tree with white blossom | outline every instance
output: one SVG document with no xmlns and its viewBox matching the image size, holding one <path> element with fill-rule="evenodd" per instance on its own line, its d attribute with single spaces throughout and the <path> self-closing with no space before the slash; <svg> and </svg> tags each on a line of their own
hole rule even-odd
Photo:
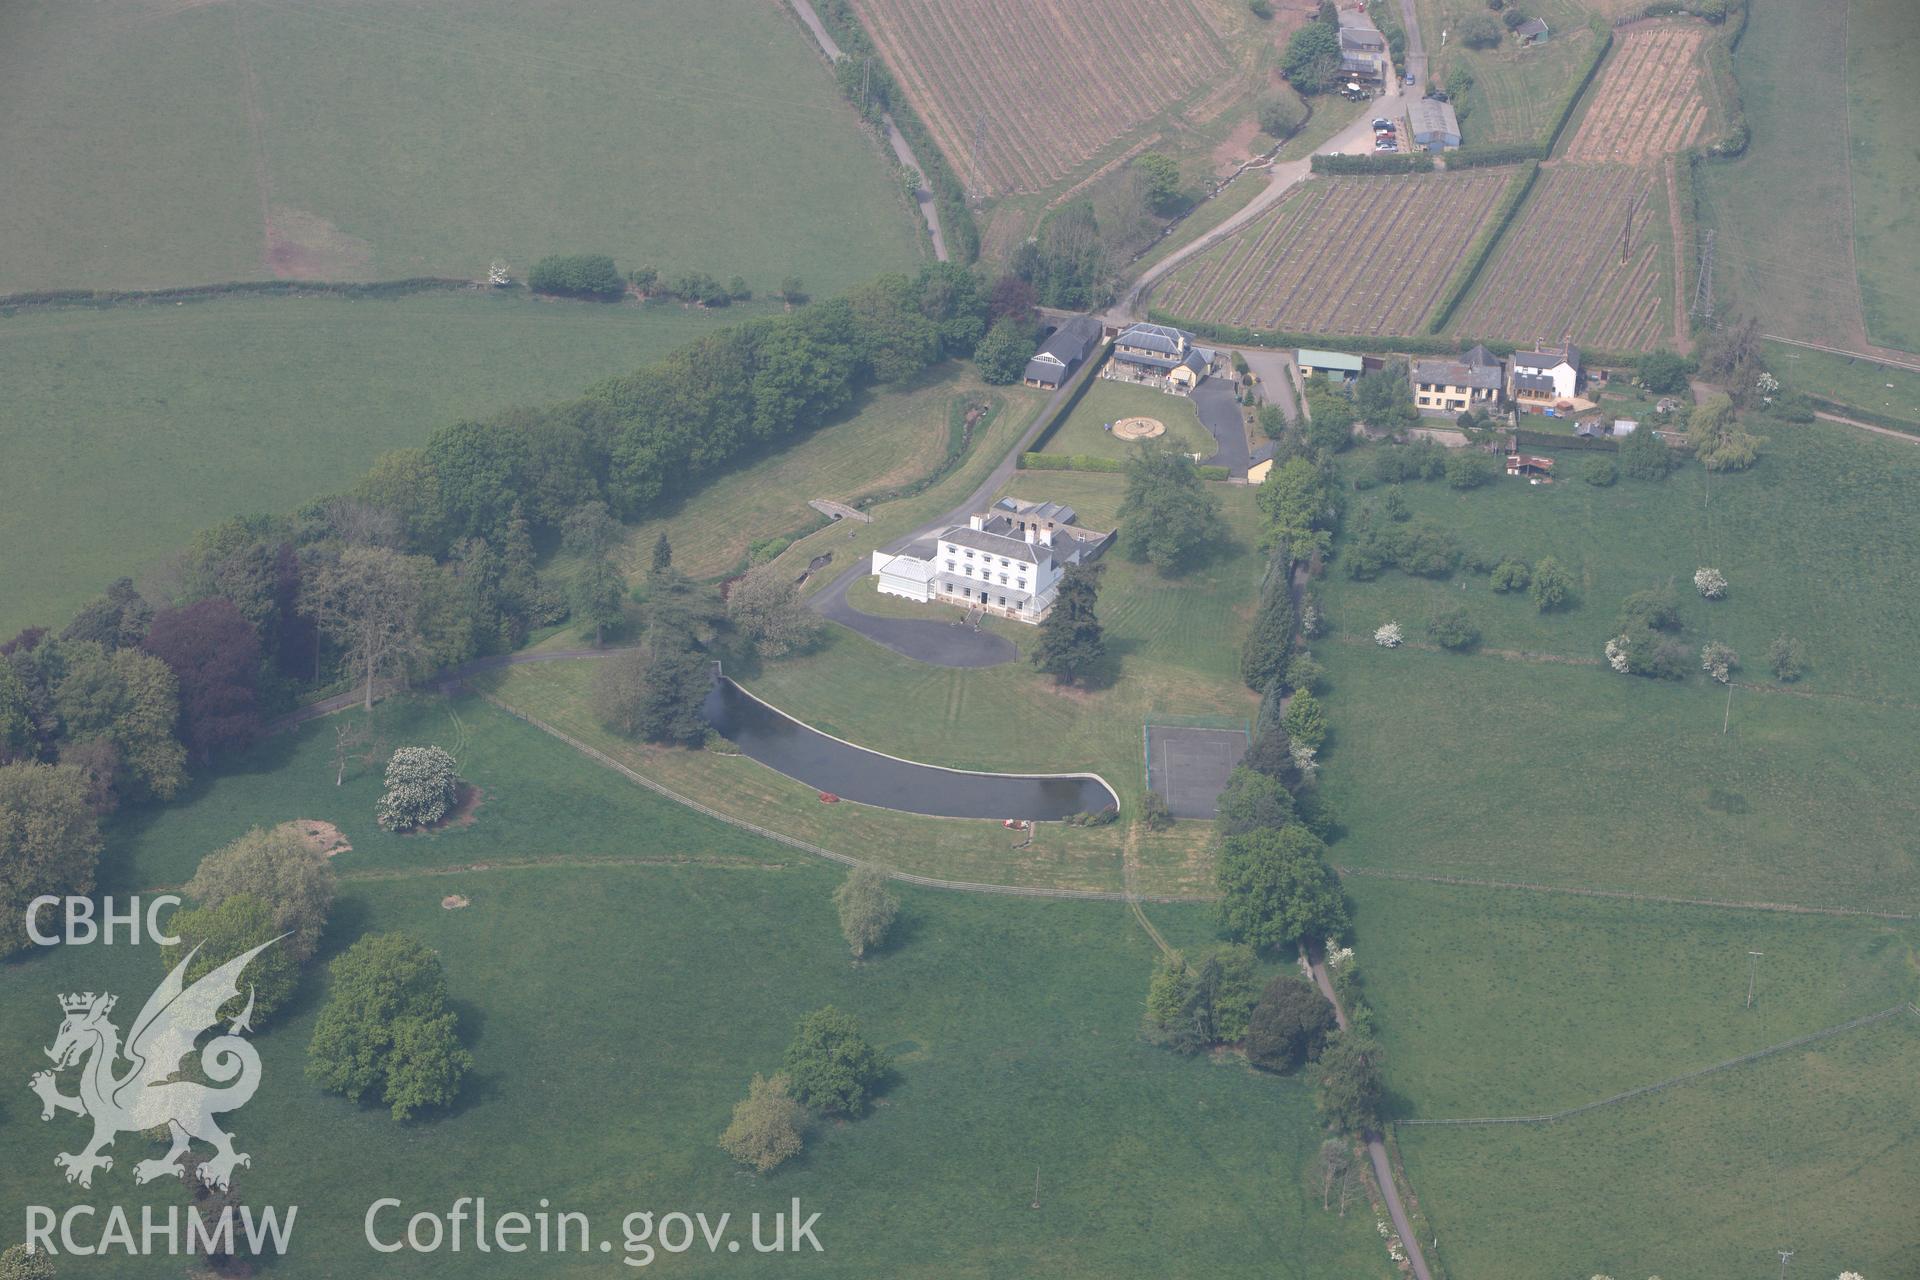
<svg viewBox="0 0 1920 1280">
<path fill-rule="evenodd" d="M 377 819 L 379 827 L 393 831 L 405 831 L 438 823 L 452 808 L 457 798 L 460 782 L 454 757 L 439 746 L 401 747 L 395 752 L 385 771 L 385 791 L 378 802 Z"/>
<path fill-rule="evenodd" d="M 1709 600 L 1718 600 L 1725 597 L 1729 584 L 1723 573 L 1716 568 L 1702 567 L 1696 570 L 1693 581 L 1700 595 Z"/>
<path fill-rule="evenodd" d="M 1739 655 L 1729 645 L 1718 641 L 1709 641 L 1702 649 L 1702 668 L 1716 681 L 1723 684 L 1729 683 L 1732 672 L 1739 667 Z"/>
<path fill-rule="evenodd" d="M 1403 642 L 1403 634 L 1400 625 L 1396 622 L 1388 622 L 1376 629 L 1373 637 L 1376 644 L 1389 648 L 1398 647 Z"/>
</svg>

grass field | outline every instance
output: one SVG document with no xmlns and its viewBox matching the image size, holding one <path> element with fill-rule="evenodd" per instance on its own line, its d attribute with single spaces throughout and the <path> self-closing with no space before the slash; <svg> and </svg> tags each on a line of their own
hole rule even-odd
<svg viewBox="0 0 1920 1280">
<path fill-rule="evenodd" d="M 1861 310 L 1863 294 L 1875 298 L 1871 306 L 1885 315 L 1904 305 L 1893 287 L 1901 268 L 1859 261 L 1836 230 L 1836 212 L 1850 207 L 1849 157 L 1840 143 L 1850 130 L 1847 91 L 1848 50 L 1856 34 L 1860 43 L 1897 39 L 1892 33 L 1850 32 L 1845 0 L 1751 0 L 1749 24 L 1736 60 L 1744 110 L 1752 133 L 1748 150 L 1740 160 L 1702 166 L 1698 188 L 1702 226 L 1716 229 L 1715 296 L 1722 312 L 1731 304 L 1761 320 L 1764 331 L 1832 345 L 1851 345 L 1866 339 Z"/>
<path fill-rule="evenodd" d="M 1443 83 L 1445 69 L 1462 60 L 1472 72 L 1475 82 L 1460 117 L 1464 140 L 1472 145 L 1544 140 L 1554 122 L 1551 114 L 1561 101 L 1570 81 L 1584 69 L 1595 37 L 1587 27 L 1587 10 L 1576 0 L 1545 0 L 1525 6 L 1527 14 L 1547 20 L 1552 32 L 1547 44 L 1522 48 L 1509 36 L 1495 50 L 1471 50 L 1455 40 L 1442 46 L 1439 36 L 1443 30 L 1457 30 L 1461 18 L 1485 9 L 1477 0 L 1416 0 L 1435 80 Z"/>
<path fill-rule="evenodd" d="M 1920 1020 L 1909 1013 L 1810 1046 L 1642 1099 L 1547 1126 L 1400 1129 L 1397 1136 L 1409 1173 L 1439 1237 L 1438 1255 L 1452 1273 L 1495 1280 L 1529 1280 L 1544 1275 L 1686 1276 L 1693 1280 L 1735 1280 L 1777 1274 L 1779 1249 L 1794 1249 L 1793 1272 L 1822 1278 L 1852 1269 L 1874 1277 L 1909 1273 L 1911 1188 L 1920 1177 Z"/>
<path fill-rule="evenodd" d="M 1544 170 L 1453 320 L 1450 328 L 1459 335 L 1527 342 L 1543 337 L 1571 340 L 1610 351 L 1635 352 L 1672 344 L 1674 297 L 1671 284 L 1673 235 L 1667 213 L 1666 189 L 1657 167 L 1565 164 Z M 1622 235 L 1631 211 L 1632 233 L 1622 262 Z"/>
<path fill-rule="evenodd" d="M 743 562 L 753 541 L 808 531 L 825 519 L 806 504 L 812 499 L 853 500 L 914 482 L 936 470 L 946 453 L 955 405 L 993 405 L 994 415 L 978 427 L 973 456 L 1000 458 L 1045 396 L 1022 387 L 986 388 L 968 366 L 946 365 L 932 371 L 912 387 L 868 395 L 845 419 L 823 428 L 785 448 L 712 479 L 662 517 L 632 527 L 623 554 L 630 577 L 641 575 L 659 532 L 668 533 L 677 567 L 698 578 L 727 574 Z"/>
<path fill-rule="evenodd" d="M 1143 0 L 1114 0 L 1091 10 L 1054 0 L 1026 6 L 980 6 L 964 12 L 895 0 L 855 0 L 852 6 L 910 101 L 964 181 L 994 195 L 1047 189 L 1169 109 L 1204 95 L 1231 64 L 1208 0 L 1151 4 Z"/>
<path fill-rule="evenodd" d="M 1767 343 L 1767 364 L 1792 388 L 1901 419 L 1920 432 L 1920 373 L 1780 343 Z"/>
<path fill-rule="evenodd" d="M 1146 443 L 1156 448 L 1175 448 L 1183 452 L 1210 458 L 1218 447 L 1199 419 L 1191 401 L 1185 396 L 1167 394 L 1152 387 L 1099 378 L 1045 444 L 1043 452 L 1123 459 L 1132 455 L 1138 445 L 1120 439 L 1104 427 L 1123 418 L 1140 416 L 1157 419 L 1165 425 L 1165 433 Z"/>
<path fill-rule="evenodd" d="M 208 5 L 182 0 L 114 0 L 82 7 L 38 0 L 9 7 L 0 55 L 0 113 L 15 124 L 0 144 L 0 223 L 10 230 L 0 289 L 157 286 L 278 276 L 359 280 L 426 274 L 483 277 L 490 259 L 503 257 L 519 271 L 547 252 L 612 252 L 623 264 L 740 275 L 763 292 L 794 272 L 821 295 L 916 258 L 916 229 L 879 148 L 864 137 L 798 25 L 760 0 L 712 0 L 691 23 L 673 8 L 597 0 L 560 7 L 487 0 L 438 9 L 376 0 Z M 339 67 L 352 67 L 354 92 L 343 94 Z"/>
<path fill-rule="evenodd" d="M 1515 891 L 1487 890 L 1349 876 L 1344 885 L 1354 905 L 1368 996 L 1378 1011 L 1398 1117 L 1449 1118 L 1538 1114 L 1565 1110 L 1806 1035 L 1920 996 L 1920 925 L 1866 919 L 1724 910 Z M 1750 951 L 1760 951 L 1753 1008 L 1746 1008 Z"/>
<path fill-rule="evenodd" d="M 313 765 L 325 724 L 150 821 L 122 820 L 117 838 L 138 827 L 139 851 L 113 842 L 108 882 L 175 874 L 249 823 L 298 814 L 334 817 L 354 840 L 325 950 L 335 952 L 362 931 L 405 929 L 441 954 L 477 1069 L 451 1113 L 407 1124 L 314 1090 L 300 1074 L 324 983 L 311 975 L 293 1005 L 259 1038 L 263 1090 L 231 1126 L 253 1162 L 238 1181 L 249 1204 L 300 1205 L 292 1253 L 270 1269 L 281 1276 L 510 1274 L 469 1252 L 375 1259 L 362 1240 L 361 1217 L 379 1195 L 443 1212 L 458 1195 L 486 1195 L 494 1212 L 551 1202 L 592 1215 L 595 1236 L 617 1241 L 621 1215 L 638 1210 L 747 1214 L 801 1202 L 820 1214 L 821 1274 L 931 1276 L 1174 1274 L 1389 1275 L 1365 1209 L 1342 1220 L 1316 1207 L 1308 1166 L 1320 1140 L 1307 1085 L 1144 1047 L 1136 1030 L 1153 945 L 1118 904 L 1047 903 L 908 890 L 897 942 L 864 965 L 849 964 L 829 899 L 840 875 L 663 802 L 470 700 L 458 705 L 462 767 L 489 790 L 473 828 L 422 839 L 370 834 L 372 791 L 360 780 L 337 792 Z M 713 1144 L 751 1073 L 774 1068 L 799 1014 L 831 1001 L 898 1058 L 895 1078 L 868 1118 L 814 1129 L 805 1156 L 768 1178 L 741 1174 Z M 56 991 L 107 989 L 135 1002 L 162 974 L 151 947 L 65 948 L 4 967 L 0 1067 L 23 1081 L 57 1024 Z M 0 1197 L 18 1222 L 22 1204 L 168 1203 L 181 1195 L 171 1183 L 133 1189 L 129 1167 L 143 1143 L 128 1134 L 90 1193 L 64 1184 L 50 1159 L 84 1132 L 70 1116 L 44 1126 L 27 1098 L 0 1111 L 9 1160 Z M 785 1273 L 793 1264 L 748 1253 L 713 1261 L 702 1250 L 672 1263 L 677 1274 Z M 178 1275 L 179 1260 L 131 1262 L 59 1259 L 62 1277 Z M 1183 942 L 1210 934 L 1208 909 L 1160 907 L 1159 924 Z M 606 1276 L 617 1255 L 542 1259 L 539 1275 Z M 423 703 L 407 728 L 444 742 L 445 707 Z M 440 907 L 450 892 L 472 900 L 462 911 Z M 1028 1208 L 1039 1167 L 1042 1209 Z"/>
<path fill-rule="evenodd" d="M 1912 193 L 1920 181 L 1920 156 L 1912 142 L 1920 126 L 1920 105 L 1906 87 L 1916 65 L 1920 65 L 1920 24 L 1915 23 L 1912 7 L 1901 0 L 1852 0 L 1848 6 L 1846 77 L 1854 233 L 1868 338 L 1881 346 L 1920 352 L 1920 263 L 1912 249 L 1920 223 L 1914 211 Z"/>
<path fill-rule="evenodd" d="M 1833 427 L 1809 427 L 1775 440 L 1756 472 L 1711 480 L 1693 468 L 1652 486 L 1627 481 L 1600 491 L 1571 479 L 1539 488 L 1504 481 L 1464 496 L 1431 484 L 1406 488 L 1413 511 L 1484 553 L 1558 558 L 1578 579 L 1578 608 L 1546 616 L 1470 574 L 1437 584 L 1391 572 L 1372 584 L 1345 581 L 1337 563 L 1321 588 L 1335 633 L 1315 646 L 1333 675 L 1328 711 L 1335 729 L 1323 783 L 1349 829 L 1335 856 L 1350 865 L 1729 899 L 1875 907 L 1920 895 L 1920 849 L 1911 832 L 1918 811 L 1898 776 L 1920 722 L 1920 688 L 1905 665 L 1885 659 L 1913 629 L 1920 547 L 1913 539 L 1911 446 Z M 1747 657 L 1724 736 L 1727 697 L 1701 675 L 1681 685 L 1617 676 L 1603 668 L 1600 652 L 1625 594 L 1673 579 L 1682 593 L 1688 643 L 1722 638 Z M 1366 640 L 1381 621 L 1399 620 L 1415 643 L 1438 608 L 1464 605 L 1485 634 L 1478 654 L 1381 650 Z M 1814 667 L 1800 684 L 1780 690 L 1765 667 L 1766 646 L 1783 631 L 1806 642 Z M 1691 571 L 1702 563 L 1719 566 L 1735 584 L 1728 601 L 1711 607 L 1690 592 Z"/>
<path fill-rule="evenodd" d="M 1153 293 L 1156 306 L 1191 320 L 1287 331 L 1370 334 L 1416 334 L 1454 267 L 1507 186 L 1510 170 L 1480 169 L 1457 174 L 1319 178 L 1307 183 L 1243 230 L 1179 268 Z"/>
<path fill-rule="evenodd" d="M 7 373 L 9 501 L 0 505 L 0 540 L 9 550 L 0 569 L 0 633 L 32 623 L 60 625 L 78 604 L 231 514 L 284 511 L 353 481 L 383 449 L 422 444 L 431 430 L 456 418 L 575 394 L 600 378 L 627 371 L 720 323 L 735 321 L 671 307 L 598 307 L 506 295 L 445 293 L 373 302 L 322 298 L 231 298 L 187 305 L 31 312 L 0 319 L 0 365 Z"/>
</svg>

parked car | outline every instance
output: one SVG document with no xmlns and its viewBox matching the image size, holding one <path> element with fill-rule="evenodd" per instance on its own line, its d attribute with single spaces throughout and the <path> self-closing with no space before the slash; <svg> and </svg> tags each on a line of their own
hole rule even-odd
<svg viewBox="0 0 1920 1280">
<path fill-rule="evenodd" d="M 1393 125 L 1389 119 L 1385 118 L 1374 118 L 1372 121 L 1372 126 L 1375 130 L 1392 129 Z"/>
</svg>

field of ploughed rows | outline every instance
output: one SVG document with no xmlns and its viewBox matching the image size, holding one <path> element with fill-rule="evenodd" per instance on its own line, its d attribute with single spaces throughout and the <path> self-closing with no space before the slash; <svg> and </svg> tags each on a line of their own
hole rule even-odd
<svg viewBox="0 0 1920 1280">
<path fill-rule="evenodd" d="M 1262 219 L 1179 271 L 1155 293 L 1155 306 L 1187 319 L 1293 332 L 1402 335 L 1419 333 L 1440 292 L 1509 181 L 1511 170 L 1489 167 L 1452 174 L 1314 178 Z"/>
<path fill-rule="evenodd" d="M 1654 167 L 1560 165 L 1543 170 L 1520 217 L 1509 227 L 1451 328 L 1460 335 L 1523 342 L 1566 339 L 1612 351 L 1639 351 L 1658 346 L 1672 319 L 1663 309 L 1670 259 L 1664 202 Z M 1621 261 L 1622 232 L 1631 202 L 1635 212 L 1626 262 Z"/>
<path fill-rule="evenodd" d="M 1090 6 L 1070 0 L 976 0 L 961 6 L 934 0 L 852 0 L 854 9 L 912 104 L 965 184 L 983 181 L 988 195 L 1045 190 L 1081 166 L 1104 147 L 1208 83 L 1229 67 L 1222 42 L 1191 0 L 1103 0 Z M 976 121 L 980 122 L 981 155 L 975 156 Z"/>
<path fill-rule="evenodd" d="M 1565 152 L 1565 158 L 1575 162 L 1641 164 L 1691 146 L 1705 128 L 1708 110 L 1700 92 L 1701 70 L 1698 54 L 1705 32 L 1699 23 L 1660 23 L 1618 32 L 1609 62 L 1591 92 L 1592 104 Z"/>
</svg>

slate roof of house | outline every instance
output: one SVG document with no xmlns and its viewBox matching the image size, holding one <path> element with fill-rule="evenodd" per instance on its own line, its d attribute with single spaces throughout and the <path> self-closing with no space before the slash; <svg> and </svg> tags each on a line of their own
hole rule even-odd
<svg viewBox="0 0 1920 1280">
<path fill-rule="evenodd" d="M 1513 380 L 1516 389 L 1527 390 L 1549 394 L 1554 393 L 1557 389 L 1551 376 L 1546 373 L 1531 373 L 1516 369 Z"/>
<path fill-rule="evenodd" d="M 1422 360 L 1415 362 L 1413 370 L 1414 381 L 1425 385 L 1467 387 L 1471 389 L 1497 390 L 1501 384 L 1503 370 L 1496 364 L 1491 366 L 1472 364 L 1465 361 Z"/>
<path fill-rule="evenodd" d="M 1080 315 L 1066 320 L 1049 336 L 1036 353 L 1036 357 L 1051 356 L 1069 366 L 1085 357 L 1098 342 L 1102 332 L 1100 322 L 1092 316 Z"/>
<path fill-rule="evenodd" d="M 1462 357 L 1462 362 L 1477 367 L 1489 367 L 1497 369 L 1502 368 L 1502 362 L 1496 357 L 1482 344 L 1476 344 L 1467 351 Z"/>
<path fill-rule="evenodd" d="M 1028 543 L 1023 539 L 980 530 L 974 530 L 967 526 L 954 526 L 939 534 L 939 541 L 1000 556 L 1038 564 L 1049 549 Z"/>
<path fill-rule="evenodd" d="M 1533 351 L 1516 351 L 1513 357 L 1516 369 L 1550 370 L 1558 366 L 1563 361 L 1576 370 L 1580 369 L 1580 355 L 1577 346 L 1570 345 L 1565 348 L 1538 348 Z"/>
<path fill-rule="evenodd" d="M 1004 497 L 996 503 L 995 507 L 1032 519 L 1054 521 L 1061 524 L 1071 524 L 1078 518 L 1073 508 L 1064 504 L 1050 501 L 1034 503 L 1011 497 Z"/>
<path fill-rule="evenodd" d="M 1347 27 L 1343 26 L 1339 32 L 1339 41 L 1342 49 L 1363 52 L 1379 52 L 1386 48 L 1385 38 L 1377 29 L 1369 28 Z"/>
<path fill-rule="evenodd" d="M 1523 39 L 1547 33 L 1549 29 L 1548 24 L 1541 18 L 1532 18 L 1518 25 L 1514 30 L 1516 37 Z"/>
<path fill-rule="evenodd" d="M 1115 344 L 1135 347 L 1176 357 L 1194 341 L 1195 335 L 1179 329 L 1145 322 L 1141 322 L 1130 326 L 1116 337 Z"/>
<path fill-rule="evenodd" d="M 1343 32 L 1349 30 L 1364 30 L 1378 32 L 1377 28 L 1363 6 L 1356 5 L 1352 7 L 1341 7 L 1337 9 L 1338 26 Z"/>
</svg>

